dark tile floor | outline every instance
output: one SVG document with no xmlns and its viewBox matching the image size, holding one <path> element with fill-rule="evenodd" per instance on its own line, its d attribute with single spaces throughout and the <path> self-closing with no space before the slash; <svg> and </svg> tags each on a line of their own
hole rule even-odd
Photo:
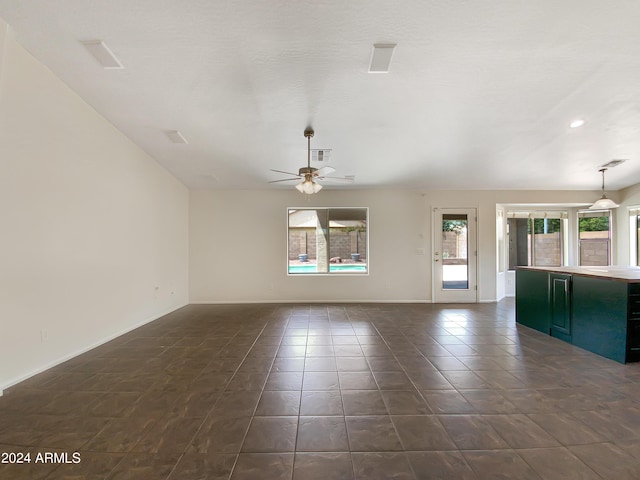
<svg viewBox="0 0 640 480">
<path fill-rule="evenodd" d="M 512 298 L 496 304 L 455 306 L 435 305 L 191 305 L 11 388 L 0 399 L 0 460 L 11 461 L 19 454 L 31 454 L 31 464 L 0 464 L 0 479 L 234 479 L 534 479 L 640 479 L 640 364 L 620 365 L 515 324 Z M 52 463 L 35 462 L 39 455 L 58 455 Z"/>
</svg>

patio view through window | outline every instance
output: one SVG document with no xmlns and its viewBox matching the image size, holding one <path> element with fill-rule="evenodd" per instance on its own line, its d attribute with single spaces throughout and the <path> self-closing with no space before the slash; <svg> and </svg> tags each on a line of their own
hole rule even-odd
<svg viewBox="0 0 640 480">
<path fill-rule="evenodd" d="M 289 208 L 288 213 L 288 274 L 362 274 L 368 272 L 368 208 Z"/>
</svg>

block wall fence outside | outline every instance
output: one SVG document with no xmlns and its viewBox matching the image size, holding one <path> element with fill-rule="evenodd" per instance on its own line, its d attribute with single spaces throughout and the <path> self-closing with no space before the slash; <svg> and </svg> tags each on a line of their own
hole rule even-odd
<svg viewBox="0 0 640 480">
<path fill-rule="evenodd" d="M 554 233 L 550 234 L 535 234 L 535 251 L 536 265 L 541 266 L 560 266 L 562 262 L 559 233 Z"/>
<path fill-rule="evenodd" d="M 609 257 L 610 247 L 608 238 L 604 239 L 592 238 L 594 239 L 584 239 L 580 240 L 580 265 L 589 266 L 594 266 L 609 265 Z"/>
<path fill-rule="evenodd" d="M 595 265 L 605 265 L 609 264 L 610 248 L 609 232 L 581 232 L 579 255 L 580 255 L 579 264 L 584 266 Z M 559 239 L 557 232 L 550 234 L 535 234 L 535 249 L 536 265 L 541 266 L 561 266 L 561 251 Z M 531 237 L 529 234 L 529 242 L 531 242 Z"/>
<path fill-rule="evenodd" d="M 350 259 L 352 253 L 356 253 L 360 254 L 360 259 L 364 261 L 367 257 L 367 243 L 366 232 L 336 232 L 332 231 L 330 234 L 330 258 L 339 257 L 343 259 Z M 298 260 L 300 254 L 307 254 L 309 259 L 316 260 L 316 236 L 315 229 L 297 229 L 289 231 L 289 247 L 288 254 L 289 260 Z"/>
<path fill-rule="evenodd" d="M 443 238 L 442 250 L 443 248 L 442 257 L 443 259 L 464 258 L 468 258 L 467 235 L 466 231 L 458 233 L 456 232 L 448 231 L 446 232 L 442 232 Z"/>
</svg>

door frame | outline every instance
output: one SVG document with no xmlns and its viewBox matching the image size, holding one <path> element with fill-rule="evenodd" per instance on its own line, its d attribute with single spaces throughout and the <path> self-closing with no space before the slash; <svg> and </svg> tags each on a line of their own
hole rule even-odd
<svg viewBox="0 0 640 480">
<path fill-rule="evenodd" d="M 461 207 L 457 208 L 449 207 L 433 207 L 431 211 L 432 237 L 431 265 L 432 303 L 478 303 L 478 216 L 478 207 Z M 435 235 L 441 235 L 442 230 L 441 223 L 437 221 L 442 213 L 454 213 L 467 214 L 469 219 L 468 225 L 468 255 L 469 289 L 442 289 L 438 281 L 441 277 L 438 273 L 437 268 L 437 264 L 442 265 L 440 255 L 436 253 L 436 249 L 439 244 Z"/>
</svg>

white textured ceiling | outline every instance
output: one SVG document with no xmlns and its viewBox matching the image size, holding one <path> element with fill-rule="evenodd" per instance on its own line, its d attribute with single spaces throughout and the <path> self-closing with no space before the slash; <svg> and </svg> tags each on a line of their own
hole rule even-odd
<svg viewBox="0 0 640 480">
<path fill-rule="evenodd" d="M 283 178 L 268 169 L 295 171 L 306 163 L 305 127 L 310 124 L 316 131 L 311 148 L 333 148 L 331 163 L 338 175 L 356 175 L 355 184 L 341 188 L 406 187 L 438 189 L 599 189 L 598 166 L 618 157 L 630 160 L 607 173 L 607 188 L 613 190 L 640 182 L 640 2 L 633 0 L 405 0 L 225 1 L 203 0 L 0 0 L 0 16 L 10 24 L 18 41 L 126 135 L 189 186 L 219 188 L 266 188 L 268 181 Z M 80 42 L 93 39 L 103 39 L 125 66 L 123 70 L 102 70 Z M 367 74 L 373 43 L 397 43 L 389 74 Z M 172 145 L 164 133 L 177 129 L 189 140 L 189 145 Z M 579 129 L 569 129 L 568 124 L 579 116 L 588 122 Z M 274 184 L 268 188 L 293 188 L 286 184 Z"/>
</svg>

